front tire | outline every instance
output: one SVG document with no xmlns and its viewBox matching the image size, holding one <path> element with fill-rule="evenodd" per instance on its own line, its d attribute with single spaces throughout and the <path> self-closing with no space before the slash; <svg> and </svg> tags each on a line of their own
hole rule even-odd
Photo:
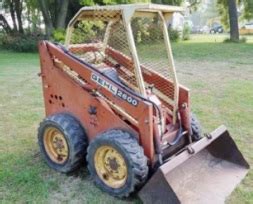
<svg viewBox="0 0 253 204">
<path fill-rule="evenodd" d="M 112 130 L 102 134 L 94 139 L 90 144 L 88 148 L 88 152 L 87 156 L 88 166 L 89 171 L 96 185 L 106 192 L 113 196 L 122 197 L 126 197 L 135 190 L 136 187 L 139 186 L 146 180 L 148 173 L 147 159 L 143 152 L 143 148 L 139 146 L 138 142 L 133 136 L 126 132 L 119 130 Z"/>
<path fill-rule="evenodd" d="M 202 138 L 201 134 L 202 130 L 201 132 L 201 127 L 200 123 L 197 118 L 195 114 L 191 113 L 191 121 L 192 137 L 193 141 L 197 141 L 201 139 Z"/>
<path fill-rule="evenodd" d="M 53 169 L 60 172 L 64 173 L 68 173 L 73 171 L 78 168 L 85 157 L 87 144 L 87 139 L 84 130 L 78 121 L 72 116 L 68 114 L 64 113 L 58 113 L 50 116 L 44 119 L 40 124 L 38 131 L 38 141 L 40 149 L 42 156 L 48 165 Z"/>
</svg>

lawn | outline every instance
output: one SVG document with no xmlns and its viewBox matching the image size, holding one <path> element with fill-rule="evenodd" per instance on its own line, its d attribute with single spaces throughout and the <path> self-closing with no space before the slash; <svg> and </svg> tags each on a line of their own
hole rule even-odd
<svg viewBox="0 0 253 204">
<path fill-rule="evenodd" d="M 93 184 L 85 167 L 71 175 L 60 174 L 47 167 L 40 157 L 37 142 L 37 128 L 44 115 L 40 78 L 36 76 L 39 71 L 39 62 L 37 54 L 23 54 L 4 51 L 0 51 L 0 152 L 0 203 L 66 203 L 70 202 L 75 203 L 138 203 L 139 201 L 136 197 L 126 200 L 121 200 L 111 197 L 97 189 Z M 213 37 L 193 36 L 193 40 L 173 44 L 173 50 L 176 62 L 179 81 L 191 89 L 192 105 L 194 111 L 201 121 L 204 131 L 210 131 L 222 124 L 226 125 L 248 161 L 253 167 L 253 153 L 252 149 L 253 139 L 253 46 L 251 42 L 244 44 L 238 44 L 222 43 L 214 38 L 222 38 L 215 34 Z M 228 199 L 227 203 L 253 203 L 253 169 Z"/>
</svg>

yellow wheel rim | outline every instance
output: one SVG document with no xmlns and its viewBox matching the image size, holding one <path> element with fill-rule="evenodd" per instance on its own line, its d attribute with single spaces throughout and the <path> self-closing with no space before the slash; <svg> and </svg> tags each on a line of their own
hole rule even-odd
<svg viewBox="0 0 253 204">
<path fill-rule="evenodd" d="M 48 156 L 49 156 L 51 160 L 55 162 L 55 163 L 62 164 L 68 159 L 69 150 L 68 147 L 66 140 L 64 136 L 57 128 L 53 127 L 49 127 L 45 130 L 44 135 L 44 146 Z"/>
<path fill-rule="evenodd" d="M 118 188 L 122 187 L 125 183 L 127 178 L 127 167 L 124 159 L 120 153 L 117 150 L 110 146 L 101 146 L 96 150 L 94 159 L 96 172 L 102 181 L 108 186 L 112 188 Z"/>
</svg>

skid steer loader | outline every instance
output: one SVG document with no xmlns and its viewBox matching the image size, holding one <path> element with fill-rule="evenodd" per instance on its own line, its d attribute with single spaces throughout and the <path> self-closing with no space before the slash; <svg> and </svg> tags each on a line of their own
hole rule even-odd
<svg viewBox="0 0 253 204">
<path fill-rule="evenodd" d="M 43 41 L 39 43 L 39 48 L 45 107 L 46 117 L 41 123 L 38 130 L 38 139 L 41 153 L 48 165 L 57 171 L 68 173 L 78 168 L 82 161 L 86 160 L 91 177 L 100 188 L 111 195 L 119 197 L 127 197 L 136 190 L 144 203 L 223 203 L 227 197 L 246 174 L 249 167 L 227 130 L 225 126 L 221 126 L 209 134 L 201 135 L 201 128 L 197 119 L 191 112 L 190 93 L 187 88 L 178 83 L 168 32 L 168 24 L 174 12 L 183 12 L 180 7 L 149 4 L 122 5 L 84 7 L 73 17 L 68 26 L 65 45 Z"/>
</svg>

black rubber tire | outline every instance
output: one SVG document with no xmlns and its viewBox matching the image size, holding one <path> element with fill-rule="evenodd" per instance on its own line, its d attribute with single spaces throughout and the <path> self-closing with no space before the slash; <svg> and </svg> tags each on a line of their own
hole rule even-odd
<svg viewBox="0 0 253 204">
<path fill-rule="evenodd" d="M 57 171 L 64 173 L 68 173 L 73 171 L 78 168 L 84 159 L 86 154 L 87 147 L 88 141 L 86 136 L 85 131 L 78 120 L 77 120 L 72 116 L 68 114 L 64 113 L 59 113 L 50 116 L 44 119 L 40 124 L 38 131 L 38 142 L 40 149 L 41 154 L 44 159 L 48 165 L 48 166 Z M 51 160 L 46 151 L 44 145 L 43 139 L 44 135 L 44 131 L 50 127 L 54 127 L 58 129 L 64 136 L 66 140 L 69 150 L 69 154 L 67 160 L 63 164 L 59 164 Z"/>
<path fill-rule="evenodd" d="M 201 139 L 202 138 L 201 133 L 201 127 L 200 123 L 197 118 L 195 114 L 191 113 L 191 121 L 192 137 L 193 141 L 197 141 Z"/>
<path fill-rule="evenodd" d="M 130 193 L 134 192 L 135 189 L 143 184 L 147 178 L 148 174 L 148 170 L 147 159 L 145 155 L 142 147 L 140 146 L 135 138 L 127 132 L 119 130 L 111 130 L 96 137 L 90 144 L 88 148 L 87 155 L 88 169 L 96 185 L 104 191 L 110 194 L 110 195 L 122 198 L 123 197 L 128 197 Z M 107 145 L 111 146 L 117 150 L 123 157 L 126 163 L 127 167 L 128 174 L 126 182 L 122 187 L 116 189 L 108 186 L 101 180 L 97 174 L 94 163 L 94 156 L 97 149 L 103 145 Z"/>
</svg>

